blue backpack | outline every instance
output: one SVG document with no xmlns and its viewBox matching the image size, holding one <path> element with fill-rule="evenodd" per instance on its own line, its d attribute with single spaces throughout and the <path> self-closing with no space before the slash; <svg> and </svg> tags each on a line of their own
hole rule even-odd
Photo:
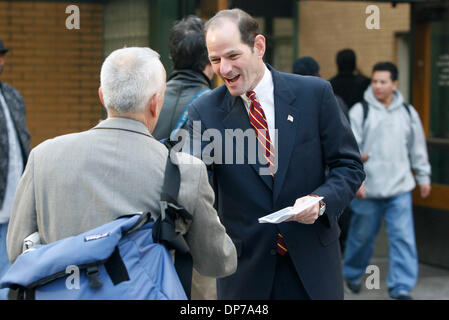
<svg viewBox="0 0 449 320">
<path fill-rule="evenodd" d="M 179 168 L 168 159 L 161 202 L 161 216 L 154 222 L 149 212 L 127 215 L 84 233 L 44 245 L 35 245 L 20 255 L 0 281 L 0 288 L 12 288 L 19 299 L 34 299 L 59 300 L 72 299 L 76 300 L 99 299 L 129 299 L 138 300 L 142 299 L 161 300 L 173 299 L 182 300 L 190 298 L 192 270 L 192 259 L 187 245 L 182 235 L 175 232 L 175 220 L 180 218 L 186 221 L 193 219 L 189 213 L 177 205 L 175 200 L 179 191 Z M 174 265 L 168 249 L 175 249 L 175 263 Z"/>
</svg>

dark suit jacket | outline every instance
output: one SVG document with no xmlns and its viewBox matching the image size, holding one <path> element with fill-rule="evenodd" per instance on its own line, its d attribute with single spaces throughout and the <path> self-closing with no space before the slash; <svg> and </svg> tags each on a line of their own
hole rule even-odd
<svg viewBox="0 0 449 320">
<path fill-rule="evenodd" d="M 278 131 L 277 151 L 278 167 L 274 180 L 268 175 L 259 175 L 259 164 L 210 164 L 209 168 L 216 192 L 218 212 L 223 223 L 236 246 L 238 255 L 238 268 L 235 274 L 217 281 L 218 297 L 222 299 L 268 299 L 272 288 L 276 262 L 276 242 L 278 230 L 284 236 L 291 258 L 309 296 L 313 299 L 343 299 L 343 285 L 338 237 L 340 232 L 337 221 L 343 210 L 350 202 L 364 178 L 363 168 L 357 145 L 348 122 L 338 106 L 329 83 L 317 77 L 307 77 L 277 72 L 268 65 L 272 73 L 274 85 L 275 127 Z M 201 132 L 213 128 L 225 135 L 224 129 L 252 129 L 242 98 L 230 96 L 227 88 L 223 85 L 197 99 L 189 108 L 189 125 L 191 140 L 194 133 L 194 121 L 201 121 Z M 278 224 L 259 224 L 258 218 L 288 206 L 292 206 L 296 199 L 314 192 L 324 198 L 327 207 L 326 212 L 312 226 L 290 221 Z M 329 174 L 325 177 L 325 166 L 329 166 Z M 203 142 L 203 148 L 212 142 Z M 287 120 L 289 116 L 293 116 L 293 122 Z M 222 146 L 223 158 L 225 150 L 223 142 Z"/>
</svg>

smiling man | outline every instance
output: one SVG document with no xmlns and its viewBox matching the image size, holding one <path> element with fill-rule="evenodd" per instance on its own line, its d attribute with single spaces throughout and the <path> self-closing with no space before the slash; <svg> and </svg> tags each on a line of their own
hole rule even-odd
<svg viewBox="0 0 449 320">
<path fill-rule="evenodd" d="M 266 163 L 247 161 L 243 164 L 215 163 L 208 165 L 210 180 L 215 189 L 218 212 L 238 251 L 238 268 L 234 275 L 217 280 L 218 298 L 223 299 L 343 299 L 343 282 L 340 262 L 338 217 L 353 198 L 364 177 L 360 155 L 348 122 L 338 106 L 328 82 L 316 77 L 306 77 L 279 72 L 263 62 L 266 45 L 265 37 L 259 32 L 256 20 L 239 8 L 219 12 L 205 24 L 206 44 L 214 72 L 223 80 L 224 84 L 194 101 L 189 108 L 189 128 L 192 141 L 210 129 L 220 132 L 221 137 L 229 136 L 229 131 L 255 133 L 258 139 L 248 139 L 248 144 L 256 144 Z M 325 197 L 320 202 L 280 224 L 259 224 L 258 218 L 289 206 L 296 206 L 317 196 Z M 237 143 L 221 145 L 219 139 L 209 142 L 201 138 L 202 147 L 210 150 L 210 144 L 225 157 L 244 153 L 244 159 L 255 159 L 250 153 L 255 147 L 240 150 Z M 266 165 L 270 170 L 264 175 L 259 169 Z M 325 166 L 331 170 L 325 179 Z"/>
<path fill-rule="evenodd" d="M 416 173 L 416 180 L 420 187 L 420 195 L 424 198 L 428 196 L 431 190 L 430 181 L 431 168 L 428 159 L 425 137 L 420 119 L 415 109 L 404 102 L 402 95 L 397 89 L 398 83 L 398 71 L 395 65 L 390 62 L 382 62 L 374 65 L 371 84 L 364 94 L 365 108 L 362 103 L 355 104 L 350 111 L 350 122 L 361 151 L 368 156 L 365 165 L 366 181 L 357 193 L 357 197 L 351 204 L 352 214 L 346 246 L 344 264 L 344 276 L 351 291 L 357 294 L 361 289 L 361 280 L 372 254 L 375 240 L 384 216 L 390 245 L 389 254 L 389 270 L 387 281 L 390 296 L 395 299 L 411 299 L 410 292 L 416 284 L 418 273 L 418 264 L 413 223 L 411 191 L 415 188 L 415 180 L 411 169 Z"/>
<path fill-rule="evenodd" d="M 265 73 L 266 66 L 264 65 L 263 60 L 266 45 L 264 36 L 260 34 L 250 33 L 242 39 L 237 25 L 225 19 L 218 19 L 214 22 L 209 23 L 210 32 L 207 32 L 206 41 L 209 54 L 209 58 L 212 64 L 214 72 L 224 81 L 231 95 L 236 96 L 242 95 L 254 88 L 262 79 Z"/>
</svg>

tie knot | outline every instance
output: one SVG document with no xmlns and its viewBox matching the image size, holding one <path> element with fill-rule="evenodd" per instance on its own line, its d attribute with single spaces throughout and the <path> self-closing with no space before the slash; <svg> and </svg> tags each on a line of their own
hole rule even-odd
<svg viewBox="0 0 449 320">
<path fill-rule="evenodd" d="M 246 95 L 249 99 L 254 100 L 255 98 L 255 92 L 253 91 L 248 91 L 247 93 L 246 91 Z"/>
</svg>

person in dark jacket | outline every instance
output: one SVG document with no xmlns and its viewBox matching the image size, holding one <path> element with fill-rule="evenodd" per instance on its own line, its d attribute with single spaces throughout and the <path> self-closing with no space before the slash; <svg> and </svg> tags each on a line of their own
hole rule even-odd
<svg viewBox="0 0 449 320">
<path fill-rule="evenodd" d="M 343 49 L 337 53 L 336 60 L 338 68 L 338 74 L 329 80 L 333 88 L 334 93 L 342 98 L 345 102 L 350 110 L 353 105 L 363 99 L 363 95 L 370 83 L 370 79 L 356 70 L 356 57 L 355 52 L 351 49 Z"/>
<path fill-rule="evenodd" d="M 28 158 L 30 137 L 25 118 L 25 104 L 23 99 L 19 92 L 13 87 L 5 83 L 0 81 L 0 279 L 10 266 L 8 259 L 6 248 L 6 238 L 12 206 L 16 189 L 26 163 Z M 4 69 L 6 53 L 10 50 L 3 46 L 3 42 L 0 38 L 0 75 Z M 7 299 L 8 289 L 0 289 L 0 300 Z"/>
<path fill-rule="evenodd" d="M 174 129 L 178 130 L 185 127 L 187 112 L 185 113 L 187 105 L 198 95 L 210 90 L 212 83 L 213 73 L 208 56 L 203 31 L 204 21 L 196 16 L 190 16 L 174 24 L 170 37 L 170 56 L 174 65 L 174 69 L 168 78 L 165 100 L 158 122 L 153 134 L 156 139 L 160 140 L 169 138 Z"/>
<path fill-rule="evenodd" d="M 175 23 L 170 36 L 170 55 L 174 65 L 174 69 L 168 78 L 163 107 L 153 134 L 155 138 L 162 141 L 168 146 L 173 147 L 178 143 L 182 144 L 182 140 L 176 138 L 170 139 L 171 134 L 175 135 L 178 130 L 186 126 L 188 114 L 187 107 L 193 100 L 202 94 L 210 90 L 212 83 L 212 79 L 214 74 L 209 60 L 203 30 L 204 20 L 192 15 Z M 202 276 L 193 269 L 192 289 L 191 294 L 192 300 L 214 300 L 217 298 L 216 289 L 216 279 Z"/>
<path fill-rule="evenodd" d="M 370 84 L 371 79 L 363 75 L 356 69 L 356 57 L 355 52 L 351 49 L 344 49 L 337 52 L 336 61 L 338 68 L 338 74 L 329 80 L 332 86 L 334 93 L 343 99 L 347 106 L 347 115 L 349 114 L 349 110 L 357 103 L 363 100 L 364 93 Z M 348 233 L 349 225 L 352 214 L 351 208 L 347 207 L 340 218 L 339 223 L 341 229 L 340 242 L 342 253 L 345 251 L 346 244 L 346 240 Z"/>
</svg>

